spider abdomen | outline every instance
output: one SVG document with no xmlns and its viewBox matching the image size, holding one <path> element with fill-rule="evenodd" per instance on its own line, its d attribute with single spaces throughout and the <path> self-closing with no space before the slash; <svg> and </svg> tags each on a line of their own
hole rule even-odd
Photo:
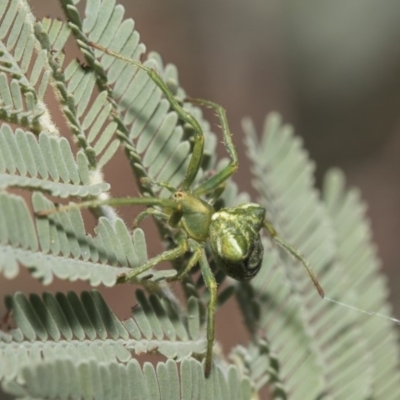
<svg viewBox="0 0 400 400">
<path fill-rule="evenodd" d="M 259 232 L 261 230 L 265 214 L 265 209 L 258 205 L 253 203 L 248 203 L 236 207 L 223 209 L 213 214 L 211 221 L 209 234 L 211 247 L 213 252 L 216 263 L 231 277 L 238 280 L 248 280 L 254 277 L 261 267 L 263 256 L 263 248 Z"/>
</svg>

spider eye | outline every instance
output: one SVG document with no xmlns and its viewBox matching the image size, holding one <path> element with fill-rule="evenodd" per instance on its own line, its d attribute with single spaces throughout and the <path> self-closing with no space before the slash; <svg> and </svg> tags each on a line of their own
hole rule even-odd
<svg viewBox="0 0 400 400">
<path fill-rule="evenodd" d="M 178 191 L 176 191 L 173 195 L 175 198 L 180 199 L 184 197 L 184 193 L 180 190 Z"/>
</svg>

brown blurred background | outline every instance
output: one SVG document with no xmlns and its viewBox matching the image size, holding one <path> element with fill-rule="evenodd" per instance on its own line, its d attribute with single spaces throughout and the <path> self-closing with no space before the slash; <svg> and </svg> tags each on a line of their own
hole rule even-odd
<svg viewBox="0 0 400 400">
<path fill-rule="evenodd" d="M 132 17 L 148 50 L 158 51 L 166 62 L 172 62 L 178 66 L 181 84 L 191 96 L 209 99 L 221 104 L 226 108 L 239 152 L 241 167 L 235 179 L 243 190 L 250 190 L 250 172 L 246 158 L 240 124 L 242 116 L 251 116 L 260 129 L 267 113 L 273 110 L 279 111 L 286 122 L 292 123 L 318 167 L 317 173 L 318 185 L 328 167 L 338 166 L 345 171 L 349 184 L 359 187 L 369 206 L 368 211 L 383 267 L 388 276 L 396 316 L 400 317 L 400 89 L 400 2 L 393 0 L 312 1 L 280 0 L 139 0 L 133 1 L 125 0 L 126 16 Z M 225 351 L 245 338 L 239 314 L 235 314 L 234 304 L 231 300 L 219 313 L 217 319 L 217 337 L 223 342 Z M 56 1 L 34 0 L 32 4 L 35 15 L 42 16 L 63 17 Z M 3 293 L 18 290 L 31 291 L 42 290 L 26 273 L 24 287 L 19 278 L 11 282 L 0 280 Z M 126 194 L 126 179 L 121 178 L 121 168 L 127 168 L 114 162 L 106 172 L 115 173 L 115 177 L 106 176 L 108 181 L 115 182 L 114 196 Z M 126 297 L 106 289 L 105 294 L 114 306 L 121 303 L 128 311 L 133 301 L 132 289 L 126 289 Z M 224 326 L 231 332 L 237 330 L 239 337 L 225 337 Z M 64 288 L 58 283 L 51 290 Z M 69 284 L 68 288 L 77 288 L 77 284 Z"/>
</svg>

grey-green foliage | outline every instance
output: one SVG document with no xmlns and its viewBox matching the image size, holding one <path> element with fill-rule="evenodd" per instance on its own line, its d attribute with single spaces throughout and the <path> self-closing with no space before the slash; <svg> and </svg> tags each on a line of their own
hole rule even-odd
<svg viewBox="0 0 400 400">
<path fill-rule="evenodd" d="M 400 396 L 399 352 L 397 341 L 398 335 L 391 321 L 356 312 L 327 301 L 320 301 L 303 271 L 284 254 L 280 256 L 275 249 L 270 249 L 270 253 L 261 272 L 253 281 L 254 296 L 266 303 L 258 322 L 270 341 L 270 347 L 280 361 L 281 368 L 280 381 L 284 383 L 287 392 L 293 399 L 316 398 L 326 392 L 327 398 L 360 399 L 378 398 L 395 399 Z M 379 263 L 370 240 L 371 234 L 365 218 L 365 209 L 356 190 L 346 191 L 343 174 L 337 170 L 332 170 L 326 175 L 322 199 L 314 188 L 313 167 L 301 145 L 300 139 L 293 136 L 292 127 L 283 125 L 278 115 L 272 113 L 266 121 L 260 144 L 250 120 L 245 120 L 244 127 L 246 132 L 250 158 L 254 161 L 254 183 L 260 194 L 259 202 L 266 206 L 269 217 L 282 235 L 299 249 L 311 263 L 328 297 L 361 309 L 390 316 L 391 310 L 387 302 L 388 291 L 383 277 L 378 274 Z"/>
<path fill-rule="evenodd" d="M 119 217 L 111 220 L 101 216 L 95 229 L 96 236 L 86 233 L 81 213 L 77 210 L 68 213 L 64 212 L 56 213 L 46 218 L 32 218 L 22 197 L 11 193 L 0 192 L 0 212 L 2 216 L 0 224 L 0 251 L 3 256 L 0 260 L 0 270 L 9 278 L 15 277 L 18 273 L 18 263 L 28 268 L 33 268 L 35 277 L 40 279 L 46 284 L 50 283 L 54 275 L 60 278 L 72 280 L 80 279 L 87 280 L 93 285 L 103 284 L 107 286 L 113 286 L 118 275 L 144 263 L 147 259 L 147 250 L 143 231 L 139 228 L 130 233 L 125 224 Z M 32 204 L 35 211 L 52 208 L 53 204 L 39 192 L 35 192 L 32 197 Z M 175 274 L 175 271 L 155 271 L 146 274 L 146 281 L 156 281 Z"/>
<path fill-rule="evenodd" d="M 204 317 L 207 296 L 202 292 L 203 284 L 188 277 L 183 286 L 186 299 L 182 307 L 164 280 L 176 274 L 175 269 L 146 272 L 136 280 L 152 294 L 148 298 L 139 290 L 132 317 L 122 322 L 116 317 L 98 292 L 32 295 L 28 298 L 19 293 L 5 299 L 8 310 L 0 336 L 0 377 L 3 389 L 21 398 L 38 398 L 249 399 L 267 384 L 273 399 L 398 399 L 400 394 L 397 335 L 390 321 L 355 312 L 328 301 L 321 301 L 304 271 L 293 259 L 264 238 L 265 258 L 260 274 L 250 283 L 238 284 L 226 279 L 226 288 L 220 295 L 220 304 L 235 292 L 252 339 L 250 344 L 233 350 L 228 360 L 216 353 L 211 377 L 205 380 L 201 363 L 194 359 L 205 350 Z M 89 47 L 90 40 L 157 69 L 179 100 L 186 96 L 179 84 L 176 67 L 164 64 L 156 52 L 144 57 L 145 49 L 131 19 L 124 19 L 124 8 L 110 0 L 88 0 L 82 17 L 76 7 L 80 1 L 61 0 L 69 23 L 48 18 L 36 22 L 25 0 L 0 1 L 0 261 L 0 270 L 6 278 L 15 278 L 23 266 L 46 285 L 56 276 L 64 280 L 84 280 L 96 285 L 114 286 L 118 275 L 147 261 L 146 239 L 141 229 L 132 230 L 109 206 L 98 210 L 94 234 L 87 233 L 80 211 L 58 212 L 42 219 L 30 213 L 30 203 L 35 212 L 53 207 L 47 195 L 66 199 L 104 197 L 110 186 L 101 171 L 121 145 L 143 194 L 154 195 L 153 189 L 140 185 L 143 175 L 177 186 L 181 182 L 191 149 L 191 130 L 181 123 L 147 73 Z M 260 143 L 252 123 L 245 121 L 247 143 L 260 202 L 283 238 L 296 246 L 307 258 L 315 270 L 328 297 L 373 312 L 390 315 L 385 282 L 378 272 L 378 265 L 363 207 L 355 190 L 346 191 L 343 175 L 335 169 L 327 175 L 322 196 L 314 187 L 313 166 L 290 127 L 283 125 L 275 113 L 268 119 Z M 185 103 L 186 110 L 195 115 L 205 132 L 205 153 L 197 179 L 224 166 L 227 160 L 216 160 L 217 139 L 197 107 Z M 45 96 L 52 90 L 67 124 L 62 133 L 53 121 Z M 226 206 L 250 201 L 230 180 L 221 199 Z M 75 39 L 87 64 L 65 61 L 62 49 L 67 41 Z M 139 364 L 136 356 L 142 353 L 163 355 L 165 362 Z M 21 195 L 19 188 L 32 190 L 31 201 Z M 168 236 L 171 230 L 160 224 L 161 233 Z M 217 282 L 225 279 L 221 271 L 216 271 Z M 164 190 L 155 189 L 156 195 L 167 196 Z"/>
<path fill-rule="evenodd" d="M 43 132 L 37 137 L 30 132 L 24 131 L 18 128 L 14 133 L 9 125 L 3 124 L 0 129 L 0 189 L 4 189 L 10 186 L 32 189 L 37 188 L 63 198 L 74 196 L 84 197 L 89 196 L 95 196 L 109 189 L 109 185 L 105 182 L 95 183 L 90 182 L 89 164 L 84 152 L 78 151 L 75 162 L 68 140 L 53 135 L 49 135 Z"/>
<path fill-rule="evenodd" d="M 41 398 L 57 398 L 110 399 L 143 399 L 162 400 L 166 399 L 177 400 L 195 399 L 204 400 L 246 400 L 252 397 L 252 389 L 248 379 L 241 377 L 237 369 L 233 367 L 229 367 L 226 374 L 219 366 L 214 370 L 209 379 L 205 379 L 201 363 L 193 359 L 185 359 L 179 366 L 175 361 L 159 362 L 156 367 L 146 361 L 142 368 L 134 358 L 125 364 L 109 361 L 88 360 L 78 363 L 74 363 L 71 358 L 58 358 L 53 361 L 48 361 L 24 367 L 22 373 L 24 384 L 13 383 L 8 384 L 7 388 L 14 393 L 24 399 Z"/>
<path fill-rule="evenodd" d="M 81 293 L 80 299 L 74 292 L 56 294 L 44 293 L 42 297 L 32 294 L 28 300 L 21 292 L 6 298 L 6 303 L 18 327 L 2 333 L 0 344 L 0 376 L 7 391 L 23 398 L 66 398 L 127 399 L 131 398 L 148 399 L 175 399 L 202 398 L 229 399 L 234 398 L 233 393 L 239 399 L 249 399 L 251 388 L 248 378 L 240 376 L 238 370 L 232 366 L 225 371 L 216 367 L 210 379 L 205 380 L 201 364 L 188 356 L 202 351 L 205 340 L 200 331 L 200 305 L 198 299 L 190 298 L 189 304 L 191 324 L 185 325 L 174 310 L 172 303 L 153 295 L 148 298 L 141 291 L 137 292 L 138 307 L 134 309 L 132 318 L 122 321 L 117 318 L 97 291 Z M 132 357 L 131 352 L 140 353 L 149 352 L 156 348 L 159 354 L 170 358 L 166 363 L 158 363 L 156 370 L 149 363 L 145 363 L 142 370 L 137 360 Z M 182 361 L 179 380 L 177 361 Z M 197 386 L 192 386 L 195 379 Z"/>
</svg>

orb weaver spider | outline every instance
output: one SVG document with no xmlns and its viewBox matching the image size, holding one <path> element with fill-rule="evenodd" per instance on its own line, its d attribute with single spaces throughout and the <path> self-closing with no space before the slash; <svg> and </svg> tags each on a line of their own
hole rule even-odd
<svg viewBox="0 0 400 400">
<path fill-rule="evenodd" d="M 240 281 L 249 280 L 255 276 L 261 267 L 263 256 L 263 247 L 260 234 L 261 229 L 265 228 L 273 240 L 303 264 L 319 294 L 323 299 L 324 293 L 314 273 L 302 255 L 298 251 L 279 236 L 272 224 L 265 219 L 265 209 L 256 203 L 248 203 L 215 211 L 213 204 L 222 193 L 226 182 L 238 167 L 238 158 L 232 139 L 224 109 L 219 105 L 208 100 L 188 98 L 185 101 L 213 109 L 221 122 L 224 144 L 230 157 L 229 164 L 194 188 L 192 187 L 200 167 L 203 155 L 204 137 L 199 123 L 192 115 L 183 109 L 181 102 L 176 99 L 161 77 L 154 69 L 147 67 L 138 61 L 129 59 L 98 44 L 89 42 L 90 46 L 114 57 L 125 61 L 145 71 L 160 89 L 181 120 L 191 126 L 194 132 L 194 143 L 187 170 L 179 188 L 172 187 L 168 182 L 158 182 L 145 178 L 144 183 L 163 187 L 172 193 L 170 198 L 145 197 L 139 198 L 112 198 L 104 200 L 91 200 L 39 212 L 39 216 L 79 208 L 95 208 L 101 206 L 144 205 L 149 207 L 134 220 L 134 226 L 150 215 L 167 222 L 170 227 L 177 230 L 175 237 L 176 246 L 147 261 L 144 265 L 118 277 L 117 283 L 129 283 L 138 275 L 164 261 L 172 261 L 189 252 L 191 255 L 186 265 L 169 281 L 182 279 L 195 265 L 199 266 L 210 295 L 208 304 L 207 323 L 207 345 L 205 361 L 205 376 L 209 375 L 211 370 L 214 335 L 214 319 L 217 297 L 217 283 L 207 259 L 204 246 L 208 239 L 215 263 L 229 276 Z M 208 196 L 212 199 L 207 202 L 203 196 Z"/>
</svg>

